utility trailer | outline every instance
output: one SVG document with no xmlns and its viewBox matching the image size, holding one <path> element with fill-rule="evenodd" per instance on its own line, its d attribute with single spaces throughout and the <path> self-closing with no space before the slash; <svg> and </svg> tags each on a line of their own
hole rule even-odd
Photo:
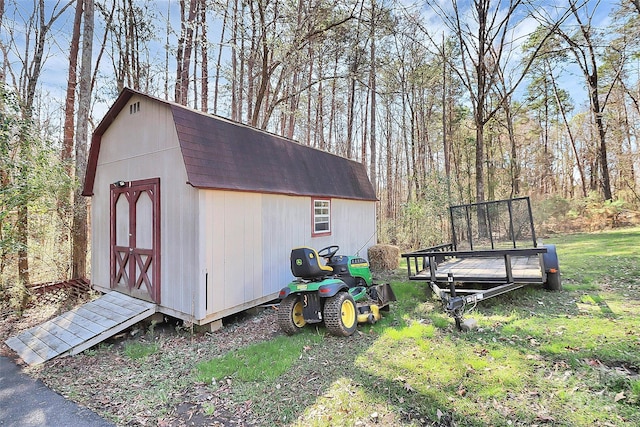
<svg viewBox="0 0 640 427">
<path fill-rule="evenodd" d="M 550 290 L 561 290 L 561 285 L 559 265 L 555 245 L 537 244 L 530 199 L 526 197 L 453 206 L 449 208 L 452 242 L 402 254 L 407 262 L 409 280 L 428 281 L 432 290 L 441 300 L 447 314 L 454 318 L 458 329 L 462 329 L 462 318 L 465 312 L 473 308 L 479 302 L 528 285 L 541 285 Z"/>
</svg>

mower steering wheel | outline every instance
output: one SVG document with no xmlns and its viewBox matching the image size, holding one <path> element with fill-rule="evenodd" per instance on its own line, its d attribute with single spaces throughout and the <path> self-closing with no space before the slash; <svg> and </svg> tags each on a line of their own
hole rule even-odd
<svg viewBox="0 0 640 427">
<path fill-rule="evenodd" d="M 318 251 L 318 255 L 329 260 L 331 260 L 334 255 L 336 254 L 339 249 L 339 246 L 335 245 L 331 245 L 331 246 L 326 247 Z"/>
</svg>

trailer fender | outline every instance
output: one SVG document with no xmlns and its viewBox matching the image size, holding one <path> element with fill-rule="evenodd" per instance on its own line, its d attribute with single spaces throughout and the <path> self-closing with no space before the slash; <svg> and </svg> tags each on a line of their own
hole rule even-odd
<svg viewBox="0 0 640 427">
<path fill-rule="evenodd" d="M 551 244 L 547 244 L 543 245 L 547 250 L 547 252 L 542 254 L 545 272 L 552 273 L 559 272 L 559 263 L 555 245 Z"/>
<path fill-rule="evenodd" d="M 545 289 L 553 291 L 558 291 L 562 289 L 559 264 L 558 258 L 555 245 L 544 245 L 548 252 L 542 254 L 545 273 L 546 276 L 544 285 Z"/>
</svg>

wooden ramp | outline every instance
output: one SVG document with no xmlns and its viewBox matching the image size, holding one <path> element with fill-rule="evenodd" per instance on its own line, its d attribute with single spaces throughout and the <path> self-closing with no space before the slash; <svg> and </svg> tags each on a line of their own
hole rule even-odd
<svg viewBox="0 0 640 427">
<path fill-rule="evenodd" d="M 90 347 L 110 337 L 132 325 L 147 318 L 156 312 L 156 304 L 131 297 L 115 291 L 113 291 L 93 301 L 87 303 L 5 341 L 27 364 L 32 365 L 38 364 L 59 356 L 77 354 Z"/>
</svg>

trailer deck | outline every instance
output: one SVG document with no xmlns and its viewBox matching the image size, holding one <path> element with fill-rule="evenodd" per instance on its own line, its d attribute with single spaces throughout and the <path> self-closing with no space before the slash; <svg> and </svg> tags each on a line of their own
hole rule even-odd
<svg viewBox="0 0 640 427">
<path fill-rule="evenodd" d="M 499 257 L 493 258 L 460 258 L 447 260 L 439 265 L 436 274 L 436 281 L 446 282 L 449 274 L 453 275 L 458 282 L 501 282 L 507 280 L 505 261 L 504 259 Z M 511 267 L 513 280 L 517 282 L 530 283 L 542 282 L 542 273 L 538 256 L 517 256 L 511 258 Z M 412 280 L 431 280 L 430 269 L 424 269 L 409 277 Z"/>
<path fill-rule="evenodd" d="M 434 251 L 426 250 L 403 254 L 407 261 L 408 275 L 410 280 L 424 280 L 443 283 L 448 281 L 449 276 L 453 276 L 458 283 L 502 283 L 509 282 L 532 283 L 543 283 L 544 276 L 542 255 L 548 251 L 544 246 L 540 248 L 504 250 L 470 251 Z"/>
</svg>

